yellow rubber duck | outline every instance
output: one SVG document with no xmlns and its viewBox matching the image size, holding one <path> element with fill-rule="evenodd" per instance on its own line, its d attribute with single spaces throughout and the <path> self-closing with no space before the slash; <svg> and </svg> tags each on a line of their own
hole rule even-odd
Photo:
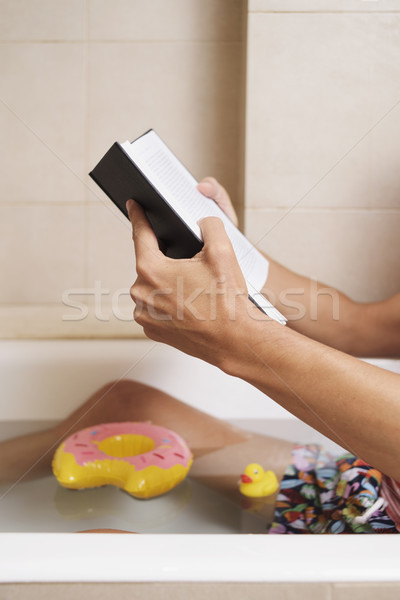
<svg viewBox="0 0 400 600">
<path fill-rule="evenodd" d="M 269 470 L 265 472 L 262 466 L 256 463 L 251 463 L 246 468 L 244 472 L 240 477 L 240 483 L 239 488 L 241 493 L 246 496 L 255 498 L 269 496 L 275 493 L 279 487 L 277 478 L 274 472 Z"/>
</svg>

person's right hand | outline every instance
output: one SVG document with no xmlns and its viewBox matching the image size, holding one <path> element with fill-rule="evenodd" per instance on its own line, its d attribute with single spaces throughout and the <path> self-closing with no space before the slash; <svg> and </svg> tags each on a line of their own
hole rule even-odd
<svg viewBox="0 0 400 600">
<path fill-rule="evenodd" d="M 227 216 L 234 224 L 236 226 L 238 226 L 238 219 L 230 198 L 229 195 L 223 186 L 213 177 L 206 177 L 198 184 L 197 189 L 204 195 L 214 200 Z"/>
<path fill-rule="evenodd" d="M 236 335 L 245 328 L 249 318 L 256 313 L 257 318 L 263 314 L 248 299 L 247 286 L 222 220 L 216 217 L 208 217 L 199 222 L 204 245 L 200 252 L 189 259 L 173 259 L 165 256 L 159 248 L 158 242 L 142 208 L 130 199 L 126 205 L 132 225 L 135 250 L 137 278 L 130 291 L 132 299 L 135 303 L 134 318 L 150 339 L 171 345 L 186 353 L 222 367 L 232 355 L 239 357 L 243 346 L 236 344 Z"/>
</svg>

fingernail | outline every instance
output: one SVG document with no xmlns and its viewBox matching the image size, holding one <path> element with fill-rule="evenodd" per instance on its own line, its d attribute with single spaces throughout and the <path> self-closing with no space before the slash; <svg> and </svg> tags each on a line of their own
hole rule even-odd
<svg viewBox="0 0 400 600">
<path fill-rule="evenodd" d="M 128 212 L 129 212 L 133 204 L 133 200 L 131 199 L 129 199 L 126 203 L 126 208 Z"/>
</svg>

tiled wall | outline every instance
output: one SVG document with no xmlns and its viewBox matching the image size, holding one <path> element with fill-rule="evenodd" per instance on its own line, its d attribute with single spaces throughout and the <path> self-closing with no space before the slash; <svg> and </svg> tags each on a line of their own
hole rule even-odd
<svg viewBox="0 0 400 600">
<path fill-rule="evenodd" d="M 126 293 L 134 278 L 134 262 L 128 225 L 86 175 L 113 141 L 131 139 L 153 126 L 197 177 L 214 173 L 229 190 L 240 213 L 242 207 L 243 121 L 246 117 L 245 210 L 246 234 L 273 257 L 294 269 L 341 288 L 357 299 L 378 299 L 399 289 L 400 157 L 400 6 L 397 0 L 248 0 L 247 107 L 244 111 L 244 76 L 246 0 L 35 0 L 0 0 L 0 107 L 2 174 L 0 182 L 0 337 L 128 337 L 142 333 L 131 320 L 132 305 Z M 68 304 L 80 303 L 81 309 L 62 304 L 69 289 Z"/>
<path fill-rule="evenodd" d="M 298 271 L 338 287 L 358 300 L 376 300 L 398 291 L 400 286 L 400 3 L 394 0 L 249 0 L 246 133 L 246 231 L 249 237 L 277 260 Z"/>
<path fill-rule="evenodd" d="M 2 176 L 0 183 L 0 268 L 2 276 L 0 291 L 0 337 L 53 337 L 130 336 L 141 332 L 131 321 L 132 305 L 126 293 L 134 279 L 134 264 L 129 226 L 88 177 L 87 173 L 115 140 L 133 139 L 152 126 L 165 139 L 197 178 L 214 173 L 231 191 L 240 211 L 243 138 L 244 61 L 245 0 L 56 0 L 0 0 L 0 107 Z M 88 307 L 81 309 L 65 306 L 62 301 L 64 290 L 72 290 L 67 303 L 78 302 Z M 117 303 L 118 289 L 125 293 Z M 87 318 L 70 320 L 86 313 Z"/>
</svg>

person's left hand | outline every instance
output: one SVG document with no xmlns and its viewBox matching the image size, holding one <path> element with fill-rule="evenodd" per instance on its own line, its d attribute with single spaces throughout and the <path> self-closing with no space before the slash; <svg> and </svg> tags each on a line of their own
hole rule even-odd
<svg viewBox="0 0 400 600">
<path fill-rule="evenodd" d="M 133 201 L 129 199 L 127 207 L 133 230 L 133 240 L 135 245 L 137 278 L 131 289 L 131 296 L 136 304 L 134 315 L 136 322 L 142 326 L 146 335 L 151 339 L 169 344 L 185 352 L 220 366 L 221 362 L 232 349 L 232 336 L 235 329 L 232 325 L 232 321 L 243 317 L 253 306 L 248 299 L 246 284 L 229 239 L 221 220 L 214 217 L 203 219 L 199 223 L 204 244 L 202 250 L 191 259 L 172 259 L 165 256 L 159 249 L 157 239 L 141 207 Z"/>
<path fill-rule="evenodd" d="M 213 177 L 207 177 L 198 182 L 197 188 L 202 194 L 214 200 L 216 203 L 234 224 L 236 226 L 238 226 L 238 218 L 229 195 L 225 188 Z"/>
</svg>

